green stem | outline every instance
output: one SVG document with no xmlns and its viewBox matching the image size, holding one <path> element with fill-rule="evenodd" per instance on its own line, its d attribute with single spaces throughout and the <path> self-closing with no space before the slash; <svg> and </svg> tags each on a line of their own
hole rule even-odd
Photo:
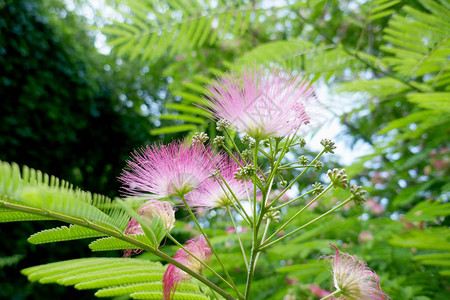
<svg viewBox="0 0 450 300">
<path fill-rule="evenodd" d="M 230 216 L 231 221 L 232 219 L 233 226 L 235 230 L 239 243 L 242 252 L 243 258 L 247 269 L 248 271 L 248 263 L 245 251 L 239 234 L 233 217 L 231 211 L 227 205 L 226 209 L 228 212 Z"/>
<path fill-rule="evenodd" d="M 233 288 L 238 295 L 240 294 L 235 285 L 231 277 L 228 272 L 219 256 L 215 250 L 206 234 L 203 229 L 200 225 L 197 219 L 193 213 L 191 209 L 187 203 L 185 198 L 186 197 L 182 196 L 180 197 L 189 213 L 192 218 L 196 224 L 199 230 L 204 237 L 208 244 L 212 252 L 218 261 L 222 268 L 227 278 L 233 287 Z"/>
<path fill-rule="evenodd" d="M 324 300 L 329 299 L 334 296 L 339 295 L 341 294 L 341 290 L 337 289 L 339 290 L 337 290 L 330 294 L 320 299 L 320 300 Z"/>
<path fill-rule="evenodd" d="M 270 243 L 263 245 L 259 248 L 260 251 L 265 249 L 270 246 L 290 236 L 310 225 L 323 218 L 327 216 L 336 210 L 340 208 L 349 202 L 352 201 L 352 196 L 345 200 L 345 201 L 334 208 L 325 213 L 318 217 L 305 224 L 300 227 L 289 233 Z"/>
<path fill-rule="evenodd" d="M 285 206 L 289 205 L 290 204 L 316 191 L 317 190 L 313 189 L 287 202 L 276 207 L 269 209 L 269 211 L 274 211 L 280 209 Z"/>
<path fill-rule="evenodd" d="M 8 209 L 44 216 L 49 217 L 56 220 L 89 228 L 94 230 L 119 239 L 135 245 L 159 257 L 182 270 L 206 285 L 227 299 L 231 300 L 235 300 L 234 297 L 201 275 L 188 268 L 171 257 L 157 249 L 156 249 L 119 231 L 114 230 L 101 226 L 90 221 L 85 220 L 63 215 L 62 214 L 46 211 L 39 209 L 8 202 L 0 201 L 0 207 L 4 207 Z"/>
<path fill-rule="evenodd" d="M 295 214 L 271 235 L 267 240 L 270 240 L 280 232 L 289 224 L 299 215 L 305 210 L 322 196 L 330 189 L 333 187 L 333 183 L 332 183 L 318 195 L 311 201 Z"/>
<path fill-rule="evenodd" d="M 294 183 L 300 179 L 309 169 L 309 167 L 306 167 L 302 172 L 291 181 L 287 187 L 283 189 L 281 193 L 274 199 L 268 207 L 269 208 L 274 204 L 292 187 Z M 312 166 L 325 152 L 325 149 L 323 149 L 313 160 L 311 163 Z"/>
<path fill-rule="evenodd" d="M 210 271 L 219 278 L 226 284 L 231 288 L 233 289 L 233 286 L 221 276 L 213 269 L 207 264 L 201 260 L 192 253 L 185 247 L 180 243 L 169 233 L 168 232 L 167 237 L 171 240 L 178 246 L 186 252 Z"/>
</svg>

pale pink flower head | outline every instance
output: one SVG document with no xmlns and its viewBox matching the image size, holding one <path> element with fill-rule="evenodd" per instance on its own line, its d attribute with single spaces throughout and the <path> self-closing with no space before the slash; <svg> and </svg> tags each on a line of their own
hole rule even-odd
<svg viewBox="0 0 450 300">
<path fill-rule="evenodd" d="M 175 222 L 175 210 L 169 202 L 163 201 L 150 200 L 143 204 L 138 210 L 139 214 L 145 222 L 151 223 L 155 218 L 159 218 L 164 228 L 164 236 L 174 228 Z M 129 222 L 125 231 L 125 234 L 136 235 L 141 235 L 145 234 L 145 233 L 142 227 L 136 220 L 132 218 Z M 139 254 L 143 251 L 139 249 L 128 249 L 124 251 L 124 256 L 127 257 L 131 256 L 131 253 Z"/>
<path fill-rule="evenodd" d="M 367 200 L 366 203 L 367 206 L 373 214 L 378 215 L 382 214 L 385 210 L 385 209 L 382 205 L 377 202 L 372 198 L 371 198 Z"/>
<path fill-rule="evenodd" d="M 230 157 L 225 155 L 221 155 L 221 159 L 216 170 L 216 175 L 202 182 L 199 188 L 187 194 L 186 197 L 187 202 L 190 207 L 204 208 L 208 209 L 224 207 L 231 205 L 233 201 L 247 200 L 247 190 L 249 195 L 251 195 L 253 186 L 252 181 L 236 180 L 234 175 L 239 167 L 239 165 L 235 160 Z M 241 165 L 245 165 L 243 161 Z"/>
<path fill-rule="evenodd" d="M 210 148 L 198 143 L 190 144 L 175 141 L 167 145 L 153 145 L 134 152 L 132 159 L 128 161 L 128 170 L 124 170 L 119 180 L 124 183 L 124 192 L 130 195 L 148 196 L 148 194 L 155 198 L 159 199 L 171 196 L 182 196 L 191 191 L 199 187 L 201 183 L 210 176 L 214 168 L 216 158 L 213 152 Z"/>
<path fill-rule="evenodd" d="M 379 282 L 379 277 L 372 270 L 368 268 L 366 263 L 358 258 L 347 253 L 340 252 L 334 245 L 330 245 L 335 249 L 335 254 L 327 257 L 331 259 L 333 278 L 333 282 L 336 289 L 340 291 L 340 296 L 334 299 L 345 300 L 380 300 L 391 299 L 388 295 L 382 291 Z"/>
<path fill-rule="evenodd" d="M 230 73 L 218 79 L 211 85 L 207 86 L 208 94 L 206 100 L 207 110 L 212 113 L 217 120 L 229 125 L 232 129 L 243 132 L 256 139 L 264 139 L 272 137 L 283 137 L 297 132 L 301 125 L 309 122 L 310 118 L 306 111 L 307 106 L 313 94 L 313 90 L 308 81 L 303 79 L 299 76 L 288 76 L 280 70 L 275 69 L 269 73 L 262 70 L 246 70 L 242 74 Z"/>
<path fill-rule="evenodd" d="M 171 299 L 176 290 L 177 286 L 181 281 L 190 279 L 192 277 L 185 272 L 171 264 L 169 264 L 163 278 L 163 283 L 164 299 Z M 209 259 L 211 254 L 211 250 L 206 240 L 202 234 L 186 242 L 186 249 L 201 261 L 206 263 Z M 173 258 L 180 263 L 197 273 L 201 273 L 204 266 L 187 252 L 183 249 L 179 249 L 175 254 Z"/>
</svg>

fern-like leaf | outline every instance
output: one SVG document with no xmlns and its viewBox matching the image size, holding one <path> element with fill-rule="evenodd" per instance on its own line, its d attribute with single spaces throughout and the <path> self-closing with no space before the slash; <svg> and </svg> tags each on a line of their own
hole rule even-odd
<svg viewBox="0 0 450 300">
<path fill-rule="evenodd" d="M 128 295 L 133 298 L 140 299 L 143 297 L 154 297 L 152 299 L 160 299 L 163 297 L 162 290 L 162 278 L 166 268 L 159 263 L 141 259 L 121 258 L 85 258 L 47 264 L 33 267 L 22 270 L 22 273 L 27 276 L 29 280 L 44 283 L 57 283 L 61 285 L 73 285 L 78 289 L 101 289 L 94 294 L 98 297 L 111 297 L 124 295 Z M 183 282 L 178 286 L 177 291 L 174 295 L 174 299 L 210 299 L 201 293 L 198 283 L 194 279 L 190 282 Z"/>
<path fill-rule="evenodd" d="M 69 227 L 65 226 L 44 230 L 34 234 L 28 238 L 28 242 L 35 244 L 40 244 L 54 242 L 74 240 L 79 239 L 100 237 L 101 236 L 105 236 L 105 234 L 91 229 L 76 225 L 70 225 Z"/>
</svg>

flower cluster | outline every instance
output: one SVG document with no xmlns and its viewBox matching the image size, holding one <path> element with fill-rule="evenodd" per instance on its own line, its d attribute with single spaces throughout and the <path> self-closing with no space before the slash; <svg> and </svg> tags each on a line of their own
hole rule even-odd
<svg viewBox="0 0 450 300">
<path fill-rule="evenodd" d="M 227 124 L 238 131 L 243 132 L 256 139 L 265 139 L 271 137 L 283 137 L 295 133 L 301 125 L 309 122 L 310 118 L 306 111 L 306 106 L 312 97 L 313 89 L 309 82 L 298 76 L 286 76 L 279 70 L 275 69 L 269 73 L 262 71 L 246 71 L 240 75 L 233 73 L 228 74 L 207 87 L 209 94 L 206 100 L 208 109 L 223 124 Z"/>
<path fill-rule="evenodd" d="M 159 199 L 171 196 L 182 196 L 199 187 L 202 182 L 210 176 L 217 162 L 216 157 L 211 149 L 198 143 L 190 144 L 179 142 L 173 142 L 168 145 L 158 145 L 148 146 L 140 151 L 135 151 L 133 155 L 133 159 L 128 162 L 128 166 L 129 170 L 124 171 L 119 179 L 124 183 L 124 189 L 126 193 L 131 195 L 148 196 L 149 194 L 154 198 Z"/>
<path fill-rule="evenodd" d="M 206 133 L 196 133 L 191 141 L 173 142 L 167 145 L 152 145 L 134 152 L 120 178 L 125 194 L 150 200 L 138 209 L 141 218 L 131 219 L 124 233 L 131 235 L 148 233 L 148 226 L 141 227 L 143 221 L 163 227 L 155 240 L 155 252 L 163 238 L 160 232 L 182 247 L 174 255 L 173 260 L 165 258 L 170 262 L 163 277 L 164 299 L 171 299 L 180 282 L 195 277 L 222 295 L 230 295 L 200 275 L 213 252 L 227 276 L 231 278 L 209 240 L 191 208 L 198 211 L 227 207 L 233 226 L 225 232 L 236 233 L 248 273 L 245 295 L 241 295 L 230 278 L 230 282 L 210 270 L 233 289 L 241 299 L 248 299 L 252 278 L 259 255 L 257 251 L 261 251 L 313 223 L 352 200 L 360 205 L 364 202 L 366 191 L 359 186 L 351 186 L 349 198 L 343 203 L 291 232 L 285 233 L 284 229 L 306 208 L 317 204 L 317 200 L 335 186 L 347 190 L 349 183 L 346 171 L 337 169 L 329 170 L 327 174 L 331 182 L 327 189 L 319 182 L 313 184 L 313 189 L 294 199 L 286 199 L 288 191 L 308 169 L 319 171 L 324 167 L 318 157 L 324 153 L 334 153 L 335 143 L 325 138 L 321 143 L 324 148 L 311 162 L 306 156 L 299 156 L 298 161 L 286 163 L 284 159 L 290 148 L 296 146 L 305 147 L 305 140 L 297 136 L 300 127 L 311 120 L 306 107 L 313 97 L 313 87 L 299 76 L 289 76 L 275 69 L 268 73 L 261 71 L 246 71 L 239 75 L 232 73 L 223 77 L 207 87 L 209 92 L 204 109 L 210 112 L 217 121 L 217 130 L 224 131 L 224 136 L 217 136 L 211 140 Z M 340 253 L 334 245 L 336 253 L 328 257 L 332 261 L 335 291 L 331 293 L 315 285 L 310 285 L 310 292 L 321 297 L 339 299 L 386 299 L 390 298 L 381 290 L 377 275 L 366 266 L 365 262 L 346 253 Z M 168 233 L 174 227 L 175 217 L 171 204 L 162 200 L 167 197 L 178 197 L 183 203 L 202 234 L 186 242 L 184 247 Z M 239 215 L 253 232 L 251 256 L 247 262 L 247 251 L 239 236 L 245 229 L 237 230 L 233 214 Z M 281 215 L 284 207 L 304 197 L 312 197 L 303 199 L 308 204 L 286 220 Z M 225 137 L 232 137 L 227 127 L 241 132 L 241 143 L 246 149 L 240 151 L 234 140 L 229 143 L 225 142 Z M 304 170 L 293 179 L 284 180 L 283 171 L 295 168 Z M 269 224 L 284 222 L 276 231 L 269 235 Z M 257 158 L 260 153 L 270 161 L 270 168 Z M 367 234 L 359 236 L 361 242 L 369 241 L 371 237 Z M 125 257 L 138 252 L 142 250 L 126 250 Z M 248 201 L 249 212 L 240 201 Z M 258 232 L 265 222 L 264 233 Z M 230 149 L 230 143 L 235 149 Z"/>
<path fill-rule="evenodd" d="M 371 270 L 367 267 L 366 263 L 358 258 L 347 253 L 340 252 L 334 245 L 330 245 L 335 249 L 335 254 L 327 257 L 331 259 L 334 287 L 338 290 L 340 295 L 337 299 L 345 300 L 346 299 L 350 300 L 354 299 L 365 300 L 380 300 L 391 299 L 388 295 L 381 290 L 378 276 Z"/>
</svg>

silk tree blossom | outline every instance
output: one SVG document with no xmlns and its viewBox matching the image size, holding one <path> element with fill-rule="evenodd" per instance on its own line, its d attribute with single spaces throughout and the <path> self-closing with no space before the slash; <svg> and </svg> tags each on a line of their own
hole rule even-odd
<svg viewBox="0 0 450 300">
<path fill-rule="evenodd" d="M 163 285 L 164 299 L 171 299 L 171 294 L 175 292 L 178 284 L 182 281 L 190 279 L 191 276 L 177 267 L 171 264 L 169 264 L 163 278 Z M 209 260 L 211 254 L 211 250 L 206 240 L 203 235 L 200 235 L 186 242 L 185 249 L 195 256 L 201 261 L 205 263 Z M 173 258 L 177 261 L 193 271 L 200 274 L 202 271 L 204 266 L 187 252 L 183 249 L 179 249 L 175 254 Z"/>
<path fill-rule="evenodd" d="M 169 202 L 163 201 L 149 200 L 138 209 L 138 212 L 142 219 L 150 223 L 155 218 L 160 218 L 164 227 L 166 233 L 170 232 L 173 228 L 175 224 L 175 210 Z M 146 234 L 145 233 L 142 227 L 136 220 L 132 218 L 129 222 L 125 231 L 125 234 L 136 235 Z M 128 249 L 124 251 L 124 257 L 129 257 L 132 253 L 139 254 L 144 250 L 138 249 Z"/>
<path fill-rule="evenodd" d="M 240 166 L 235 160 L 230 157 L 225 155 L 221 155 L 222 159 L 218 164 L 216 175 L 211 177 L 203 182 L 199 188 L 187 194 L 186 197 L 188 205 L 192 207 L 201 207 L 209 209 L 214 208 L 226 207 L 231 205 L 233 200 L 245 200 L 252 194 L 252 190 L 253 185 L 250 180 L 246 181 L 239 181 L 235 179 L 235 174 Z M 241 161 L 241 166 L 245 163 Z"/>
<path fill-rule="evenodd" d="M 177 196 L 181 197 L 191 191 L 199 187 L 201 183 L 211 175 L 217 160 L 212 150 L 198 143 L 188 145 L 184 143 L 175 141 L 167 145 L 157 145 L 149 146 L 133 153 L 132 159 L 128 161 L 128 169 L 124 171 L 119 179 L 124 183 L 124 187 L 125 193 L 132 195 L 146 196 L 150 194 L 155 198 L 159 199 L 171 196 Z"/>
<path fill-rule="evenodd" d="M 338 297 L 333 299 L 346 300 L 378 300 L 391 299 L 388 295 L 382 291 L 379 282 L 379 278 L 376 273 L 369 269 L 366 263 L 358 258 L 347 253 L 339 252 L 337 248 L 333 245 L 330 245 L 335 249 L 335 255 L 328 256 L 331 260 L 334 286 L 338 292 Z"/>
<path fill-rule="evenodd" d="M 275 69 L 269 73 L 262 70 L 246 70 L 240 75 L 233 73 L 227 74 L 206 88 L 209 93 L 206 99 L 207 110 L 213 114 L 217 120 L 228 125 L 239 132 L 243 132 L 256 139 L 264 139 L 272 137 L 283 137 L 297 132 L 301 125 L 309 122 L 310 117 L 306 111 L 307 106 L 313 95 L 313 89 L 308 81 L 303 79 L 299 76 L 286 76 L 281 70 Z"/>
</svg>

